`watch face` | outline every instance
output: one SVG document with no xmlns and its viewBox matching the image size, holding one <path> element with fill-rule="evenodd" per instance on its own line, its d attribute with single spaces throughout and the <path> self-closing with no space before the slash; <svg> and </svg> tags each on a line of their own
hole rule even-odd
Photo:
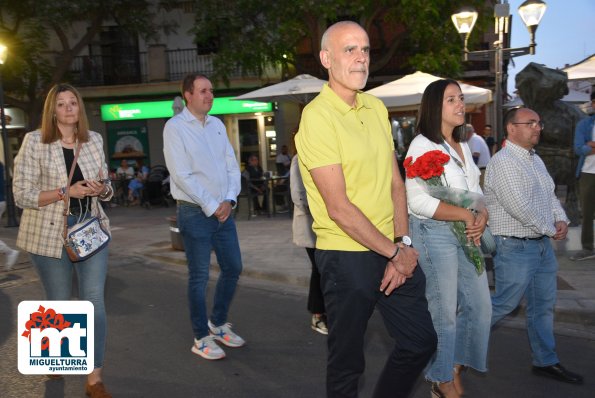
<svg viewBox="0 0 595 398">
<path fill-rule="evenodd" d="M 408 246 L 411 246 L 412 244 L 412 242 L 409 236 L 405 235 L 406 236 L 402 236 L 402 243 Z"/>
</svg>

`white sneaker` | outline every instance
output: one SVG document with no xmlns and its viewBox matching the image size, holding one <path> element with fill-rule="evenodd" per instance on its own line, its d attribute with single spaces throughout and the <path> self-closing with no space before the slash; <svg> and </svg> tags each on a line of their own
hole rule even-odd
<svg viewBox="0 0 595 398">
<path fill-rule="evenodd" d="M 18 259 L 19 255 L 19 251 L 17 250 L 13 250 L 8 254 L 6 256 L 6 264 L 5 266 L 6 270 L 11 270 Z"/>
<path fill-rule="evenodd" d="M 570 257 L 571 260 L 576 261 L 581 261 L 595 258 L 595 251 L 591 250 L 587 250 L 583 249 L 574 255 Z"/>
<path fill-rule="evenodd" d="M 231 331 L 231 323 L 226 323 L 217 327 L 212 324 L 209 319 L 208 324 L 210 331 L 212 337 L 229 347 L 240 347 L 244 345 L 245 341 L 238 335 Z"/>
<path fill-rule="evenodd" d="M 328 335 L 328 330 L 326 321 L 326 317 L 324 314 L 320 315 L 314 315 L 313 313 L 311 321 L 311 326 L 312 330 L 313 330 L 324 335 Z"/>
<path fill-rule="evenodd" d="M 194 339 L 194 343 L 191 349 L 192 352 L 206 359 L 211 360 L 216 360 L 224 358 L 226 356 L 225 353 L 216 343 L 213 336 L 209 335 L 202 338 L 200 340 Z"/>
</svg>

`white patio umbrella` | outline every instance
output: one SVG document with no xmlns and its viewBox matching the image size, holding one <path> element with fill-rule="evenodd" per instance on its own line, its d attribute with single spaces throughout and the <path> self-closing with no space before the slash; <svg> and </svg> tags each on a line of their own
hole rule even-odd
<svg viewBox="0 0 595 398">
<path fill-rule="evenodd" d="M 563 71 L 567 72 L 569 80 L 587 80 L 595 82 L 595 54 L 578 63 L 562 69 Z"/>
<path fill-rule="evenodd" d="M 565 102 L 573 103 L 577 104 L 581 104 L 589 101 L 590 95 L 587 93 L 571 89 L 569 89 L 569 93 L 562 98 L 561 100 Z M 518 95 L 510 101 L 504 104 L 503 103 L 503 107 L 511 108 L 512 107 L 523 106 L 523 101 Z"/>
<path fill-rule="evenodd" d="M 392 111 L 397 111 L 414 110 L 418 108 L 424 91 L 431 82 L 441 79 L 440 77 L 418 71 L 391 82 L 367 91 L 367 93 L 375 96 L 382 100 L 387 108 Z M 459 82 L 464 95 L 466 105 L 480 105 L 492 101 L 492 94 L 491 90 L 481 88 Z"/>
<path fill-rule="evenodd" d="M 312 100 L 321 90 L 326 81 L 317 78 L 307 74 L 302 74 L 286 81 L 271 85 L 233 98 L 235 100 L 252 100 L 265 102 L 282 101 L 290 101 L 305 104 Z"/>
</svg>

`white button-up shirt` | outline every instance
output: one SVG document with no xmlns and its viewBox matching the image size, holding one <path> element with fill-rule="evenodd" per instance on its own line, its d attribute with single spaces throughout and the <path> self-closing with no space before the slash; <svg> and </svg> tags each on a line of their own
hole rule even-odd
<svg viewBox="0 0 595 398">
<path fill-rule="evenodd" d="M 555 223 L 559 221 L 570 223 L 555 193 L 555 185 L 540 157 L 532 150 L 527 150 L 507 140 L 506 146 L 496 153 L 487 166 L 484 187 L 487 207 L 489 212 L 489 224 L 493 234 L 498 235 L 535 238 L 545 235 L 552 237 L 556 232 Z"/>
<path fill-rule="evenodd" d="M 452 157 L 458 160 L 462 167 L 458 166 L 456 162 L 452 158 L 444 166 L 444 172 L 441 178 L 444 186 L 455 188 L 482 194 L 482 191 L 479 184 L 480 171 L 473 161 L 471 152 L 466 142 L 461 142 L 461 147 L 464 155 L 464 159 L 460 159 L 456 151 L 446 143 L 448 151 L 441 144 L 437 144 L 431 141 L 423 135 L 419 134 L 414 138 L 409 147 L 406 157 L 412 157 L 414 162 L 419 157 L 430 151 L 439 150 Z M 424 184 L 415 179 L 406 178 L 405 182 L 406 184 L 408 208 L 409 213 L 419 218 L 424 219 L 432 218 L 441 201 L 429 195 L 424 188 Z"/>
<path fill-rule="evenodd" d="M 241 188 L 240 170 L 234 151 L 229 141 L 225 127 L 221 120 L 207 114 L 204 125 L 185 107 L 183 111 L 168 120 L 164 128 L 164 153 L 166 164 L 170 173 L 171 185 L 171 193 L 174 199 L 195 203 L 201 207 L 206 216 L 211 216 L 224 200 L 236 200 Z"/>
</svg>

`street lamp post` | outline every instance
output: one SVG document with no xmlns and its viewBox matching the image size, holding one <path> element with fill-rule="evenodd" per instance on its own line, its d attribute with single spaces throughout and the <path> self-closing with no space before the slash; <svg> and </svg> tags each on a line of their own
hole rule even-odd
<svg viewBox="0 0 595 398">
<path fill-rule="evenodd" d="M 4 95 L 2 83 L 2 78 L 1 74 L 2 70 L 2 66 L 5 62 L 7 57 L 7 49 L 5 45 L 0 44 L 0 115 L 4 154 L 5 197 L 7 214 L 7 227 L 14 227 L 18 226 L 16 218 L 15 206 L 12 191 L 12 183 L 10 173 L 10 162 L 11 158 L 10 155 L 8 135 L 6 126 L 6 122 L 4 102 Z"/>
<path fill-rule="evenodd" d="M 484 61 L 489 60 L 494 56 L 495 70 L 495 91 L 494 110 L 497 145 L 501 146 L 504 136 L 502 110 L 503 63 L 504 57 L 511 58 L 528 54 L 535 55 L 535 33 L 546 9 L 546 3 L 540 0 L 527 0 L 519 6 L 518 11 L 530 34 L 530 43 L 528 47 L 512 48 L 504 48 L 504 35 L 508 33 L 510 21 L 510 8 L 508 2 L 504 1 L 494 5 L 495 31 L 498 35 L 498 40 L 493 43 L 493 49 L 477 51 L 468 51 L 468 39 L 476 21 L 478 14 L 474 9 L 466 7 L 451 16 L 453 22 L 464 42 L 464 60 Z"/>
</svg>

